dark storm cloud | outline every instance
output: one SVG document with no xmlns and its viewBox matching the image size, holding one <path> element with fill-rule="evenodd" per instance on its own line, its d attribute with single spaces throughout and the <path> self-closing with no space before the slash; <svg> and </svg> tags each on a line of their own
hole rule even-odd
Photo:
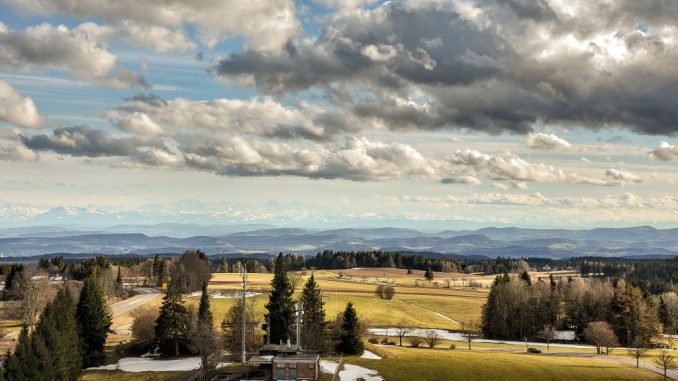
<svg viewBox="0 0 678 381">
<path fill-rule="evenodd" d="M 390 2 L 369 11 L 349 12 L 332 19 L 318 38 L 292 40 L 277 53 L 249 50 L 233 53 L 220 61 L 214 70 L 221 76 L 252 80 L 262 92 L 280 94 L 318 87 L 324 90 L 331 102 L 359 118 L 380 123 L 391 129 L 432 129 L 464 127 L 495 133 L 505 132 L 528 133 L 536 123 L 552 123 L 599 128 L 622 126 L 641 133 L 671 135 L 678 131 L 678 79 L 675 21 L 678 15 L 676 2 L 648 1 L 616 1 L 606 5 L 585 1 L 573 1 L 567 5 L 575 10 L 571 14 L 552 1 L 494 0 L 464 3 L 472 10 L 425 2 Z"/>
<path fill-rule="evenodd" d="M 30 137 L 22 136 L 21 140 L 26 147 L 34 151 L 51 151 L 56 153 L 77 156 L 97 157 L 100 156 L 133 156 L 139 153 L 137 148 L 138 140 L 131 138 L 116 138 L 106 131 L 94 129 L 86 126 L 74 126 L 76 127 L 59 128 L 54 130 L 52 135 L 47 135 L 41 134 Z"/>
</svg>

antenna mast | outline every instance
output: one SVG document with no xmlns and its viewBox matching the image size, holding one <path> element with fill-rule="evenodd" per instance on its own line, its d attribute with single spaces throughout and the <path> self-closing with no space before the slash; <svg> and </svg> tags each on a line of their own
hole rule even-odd
<svg viewBox="0 0 678 381">
<path fill-rule="evenodd" d="M 246 295 L 247 279 L 246 260 L 243 260 L 243 264 L 241 273 L 242 279 L 242 359 L 244 368 L 247 374 L 246 344 Z"/>
</svg>

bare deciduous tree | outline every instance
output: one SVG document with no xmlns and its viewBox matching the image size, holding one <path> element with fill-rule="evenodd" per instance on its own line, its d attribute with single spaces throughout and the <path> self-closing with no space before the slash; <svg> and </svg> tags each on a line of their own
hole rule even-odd
<svg viewBox="0 0 678 381">
<path fill-rule="evenodd" d="M 649 350 L 643 344 L 642 338 L 635 338 L 633 348 L 627 350 L 628 354 L 635 358 L 636 360 L 636 368 L 640 367 L 639 366 L 639 359 L 644 356 L 644 354 Z"/>
<path fill-rule="evenodd" d="M 442 339 L 438 332 L 432 329 L 426 331 L 425 340 L 429 347 L 430 348 L 434 348 Z"/>
<path fill-rule="evenodd" d="M 468 345 L 468 349 L 471 350 L 471 342 L 476 338 L 480 337 L 481 333 L 481 327 L 480 322 L 476 319 L 471 319 L 460 322 L 461 328 L 462 337 L 467 341 Z"/>
<path fill-rule="evenodd" d="M 399 338 L 399 343 L 402 348 L 402 339 L 414 330 L 413 326 L 410 321 L 401 320 L 400 321 L 396 326 L 396 333 Z"/>
<path fill-rule="evenodd" d="M 156 307 L 142 307 L 132 312 L 133 322 L 131 328 L 133 337 L 147 345 L 152 343 L 155 337 L 155 326 L 159 313 L 159 309 Z"/>
<path fill-rule="evenodd" d="M 664 380 L 667 381 L 667 371 L 671 369 L 676 369 L 677 365 L 674 356 L 670 355 L 668 350 L 662 350 L 660 354 L 657 357 L 654 362 L 663 369 L 664 373 Z"/>
<path fill-rule="evenodd" d="M 39 316 L 45 307 L 52 299 L 55 293 L 51 286 L 48 275 L 45 273 L 26 269 L 20 273 L 19 279 L 17 279 L 15 289 L 18 295 L 21 299 L 21 317 L 25 324 L 32 325 L 36 323 Z"/>
<path fill-rule="evenodd" d="M 596 346 L 598 355 L 602 353 L 601 348 L 606 347 L 606 354 L 609 354 L 611 348 L 619 345 L 619 341 L 609 323 L 602 321 L 589 322 L 583 333 L 586 341 Z"/>
<path fill-rule="evenodd" d="M 538 333 L 538 337 L 544 340 L 546 340 L 547 344 L 547 350 L 550 351 L 550 341 L 554 339 L 556 337 L 557 331 L 554 325 L 552 324 L 545 324 L 542 330 Z"/>
</svg>

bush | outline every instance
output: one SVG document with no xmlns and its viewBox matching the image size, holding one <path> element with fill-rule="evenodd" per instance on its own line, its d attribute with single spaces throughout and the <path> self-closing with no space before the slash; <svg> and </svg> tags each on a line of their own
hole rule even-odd
<svg viewBox="0 0 678 381">
<path fill-rule="evenodd" d="M 424 340 L 423 339 L 423 338 L 416 336 L 412 336 L 414 337 L 410 337 L 410 343 L 412 347 L 419 348 L 422 346 Z"/>
<path fill-rule="evenodd" d="M 434 330 L 427 330 L 426 332 L 426 336 L 425 340 L 429 348 L 434 348 L 442 339 L 438 333 Z"/>
<path fill-rule="evenodd" d="M 456 350 L 456 346 L 453 342 L 451 345 L 450 343 L 450 349 L 454 350 L 455 348 Z"/>
<path fill-rule="evenodd" d="M 384 337 L 385 338 L 382 338 L 380 343 L 383 345 L 388 345 L 389 341 L 388 342 L 388 338 Z"/>
<path fill-rule="evenodd" d="M 368 342 L 372 344 L 377 344 L 379 343 L 379 339 L 375 337 L 372 337 L 368 339 Z"/>
<path fill-rule="evenodd" d="M 132 312 L 133 320 L 134 318 L 131 328 L 133 337 L 140 341 L 144 345 L 149 345 L 154 341 L 156 320 L 158 318 L 159 312 L 158 308 L 148 307 L 144 307 Z"/>
</svg>

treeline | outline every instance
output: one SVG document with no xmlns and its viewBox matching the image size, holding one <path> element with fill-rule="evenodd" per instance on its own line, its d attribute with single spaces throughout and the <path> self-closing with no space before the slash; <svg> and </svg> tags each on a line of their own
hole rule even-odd
<svg viewBox="0 0 678 381">
<path fill-rule="evenodd" d="M 349 251 L 331 251 L 327 250 L 317 254 L 316 256 L 307 256 L 288 254 L 283 256 L 286 266 L 291 270 L 297 270 L 314 268 L 319 269 L 348 269 L 356 267 L 379 267 L 424 270 L 430 268 L 434 271 L 441 272 L 458 272 L 463 271 L 463 267 L 461 263 L 455 260 L 446 258 L 432 258 L 414 254 L 410 255 L 404 255 L 397 252 L 369 251 L 347 252 Z"/>
<path fill-rule="evenodd" d="M 492 286 L 482 313 L 484 337 L 494 339 L 513 339 L 518 340 L 540 338 L 549 327 L 557 329 L 574 329 L 578 338 L 583 339 L 585 331 L 591 322 L 605 322 L 610 325 L 620 343 L 627 346 L 640 342 L 646 345 L 663 329 L 659 319 L 657 303 L 651 298 L 646 297 L 640 289 L 622 280 L 613 282 L 606 279 L 585 280 L 580 278 L 556 281 L 551 277 L 548 281 L 540 280 L 534 283 L 526 273 L 519 277 L 497 276 Z"/>
<path fill-rule="evenodd" d="M 96 275 L 92 274 L 86 279 L 76 301 L 66 285 L 59 287 L 55 297 L 41 312 L 39 321 L 30 332 L 27 326 L 22 329 L 16 347 L 5 355 L 2 372 L 4 379 L 16 381 L 31 381 L 76 380 L 82 368 L 101 365 L 105 356 L 104 347 L 107 335 L 110 329 L 111 321 L 105 296 Z"/>
<path fill-rule="evenodd" d="M 582 261 L 580 268 L 581 274 L 585 276 L 593 275 L 597 275 L 614 278 L 623 278 L 628 282 L 648 293 L 654 294 L 658 294 L 666 292 L 678 291 L 678 257 L 664 260 L 643 260 L 594 258 Z"/>
</svg>

